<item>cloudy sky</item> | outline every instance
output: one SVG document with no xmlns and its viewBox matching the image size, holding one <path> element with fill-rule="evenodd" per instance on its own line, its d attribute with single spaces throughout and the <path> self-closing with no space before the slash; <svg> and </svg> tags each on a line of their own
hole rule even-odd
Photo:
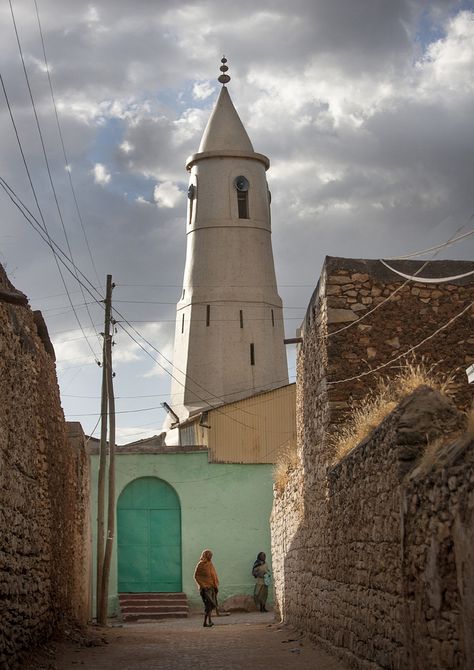
<svg viewBox="0 0 474 670">
<path fill-rule="evenodd" d="M 107 272 L 114 276 L 114 306 L 155 349 L 133 334 L 152 355 L 148 355 L 119 328 L 114 346 L 119 442 L 128 441 L 158 433 L 165 417 L 159 403 L 169 400 L 169 375 L 175 311 L 184 269 L 187 174 L 183 162 L 196 148 L 219 89 L 216 79 L 223 52 L 229 58 L 231 96 L 256 150 L 270 157 L 269 185 L 272 192 L 273 245 L 279 288 L 285 307 L 287 337 L 293 337 L 319 275 L 325 255 L 376 258 L 403 255 L 435 245 L 474 228 L 474 3 L 444 0 L 266 0 L 255 1 L 98 0 L 10 0 L 51 175 L 50 180 L 21 59 L 9 0 L 0 6 L 1 73 L 27 165 L 49 235 L 75 262 L 90 283 L 102 293 Z M 81 421 L 86 431 L 93 430 L 98 417 L 101 374 L 91 349 L 99 358 L 103 311 L 88 292 L 80 293 L 76 279 L 63 269 L 64 279 L 81 325 L 77 321 L 50 249 L 0 188 L 0 259 L 15 286 L 27 294 L 34 309 L 42 309 L 57 353 L 57 368 L 66 418 Z M 4 96 L 0 90 L 0 176 L 33 214 L 40 218 Z M 436 258 L 473 259 L 473 236 L 442 251 Z M 59 135 L 38 22 L 39 17 L 65 152 Z M 294 380 L 294 354 L 289 350 L 289 375 Z"/>
</svg>

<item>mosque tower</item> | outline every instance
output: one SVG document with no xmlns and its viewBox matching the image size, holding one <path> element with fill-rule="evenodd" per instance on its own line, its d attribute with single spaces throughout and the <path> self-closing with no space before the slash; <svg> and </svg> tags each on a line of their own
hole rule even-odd
<svg viewBox="0 0 474 670">
<path fill-rule="evenodd" d="M 222 85 L 216 104 L 207 124 L 198 151 L 186 160 L 186 169 L 190 173 L 186 227 L 187 245 L 183 287 L 177 310 L 171 394 L 171 406 L 181 421 L 197 412 L 287 384 L 288 376 L 283 323 L 282 302 L 277 291 L 271 240 L 270 195 L 265 173 L 269 166 L 269 158 L 256 152 L 232 103 L 226 84 L 230 81 L 224 57 L 218 80 Z"/>
</svg>

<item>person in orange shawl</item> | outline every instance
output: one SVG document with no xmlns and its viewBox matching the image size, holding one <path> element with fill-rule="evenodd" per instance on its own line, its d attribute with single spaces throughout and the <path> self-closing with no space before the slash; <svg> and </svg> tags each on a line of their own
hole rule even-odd
<svg viewBox="0 0 474 670">
<path fill-rule="evenodd" d="M 206 548 L 202 553 L 199 561 L 196 566 L 194 574 L 194 578 L 198 586 L 204 605 L 204 627 L 211 627 L 214 625 L 211 618 L 212 610 L 217 608 L 217 600 L 218 586 L 219 582 L 216 571 L 212 562 L 212 551 Z"/>
</svg>

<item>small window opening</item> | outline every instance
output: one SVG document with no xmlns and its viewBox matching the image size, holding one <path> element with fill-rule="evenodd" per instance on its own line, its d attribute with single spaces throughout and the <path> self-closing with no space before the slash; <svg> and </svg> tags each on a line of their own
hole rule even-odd
<svg viewBox="0 0 474 670">
<path fill-rule="evenodd" d="M 184 328 L 185 316 L 183 312 L 182 317 L 182 325 L 181 332 L 184 333 Z"/>
<path fill-rule="evenodd" d="M 273 328 L 275 326 L 274 315 L 274 311 L 275 310 L 271 309 L 271 316 L 272 324 Z"/>
<path fill-rule="evenodd" d="M 244 311 L 240 310 L 240 328 L 243 328 L 243 312 Z"/>
<path fill-rule="evenodd" d="M 189 222 L 188 220 L 189 225 L 192 223 L 194 206 L 196 188 L 195 188 L 194 184 L 190 184 L 189 188 L 188 188 L 189 210 Z"/>
<path fill-rule="evenodd" d="M 182 294 L 182 299 L 184 299 L 185 295 L 185 289 L 183 289 Z"/>
<path fill-rule="evenodd" d="M 210 324 L 210 305 L 207 305 L 206 310 L 206 326 L 208 327 Z"/>
<path fill-rule="evenodd" d="M 250 346 L 250 363 L 252 366 L 255 365 L 255 358 L 254 343 L 251 343 Z"/>
<path fill-rule="evenodd" d="M 237 191 L 238 215 L 239 218 L 245 219 L 249 219 L 248 202 L 248 191 Z"/>
</svg>

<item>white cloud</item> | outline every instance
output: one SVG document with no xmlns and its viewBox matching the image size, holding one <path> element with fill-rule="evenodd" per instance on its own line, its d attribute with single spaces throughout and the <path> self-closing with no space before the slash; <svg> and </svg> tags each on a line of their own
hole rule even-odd
<svg viewBox="0 0 474 670">
<path fill-rule="evenodd" d="M 474 12 L 463 11 L 450 20 L 445 37 L 429 45 L 424 58 L 416 65 L 421 78 L 420 83 L 421 87 L 426 93 L 437 94 L 441 93 L 448 98 L 454 94 L 468 94 L 474 92 Z"/>
<path fill-rule="evenodd" d="M 99 184 L 103 186 L 107 184 L 111 181 L 111 175 L 107 171 L 104 165 L 100 163 L 96 163 L 92 171 L 94 178 L 95 183 Z"/>
<path fill-rule="evenodd" d="M 157 319 L 164 327 L 148 336 L 170 360 L 175 311 L 172 304 L 178 297 L 185 257 L 185 158 L 196 150 L 216 96 L 222 45 L 228 50 L 231 97 L 256 149 L 270 157 L 269 184 L 272 195 L 272 235 L 275 263 L 285 305 L 305 305 L 316 282 L 324 254 L 369 257 L 405 253 L 443 241 L 472 215 L 474 83 L 473 12 L 450 0 L 384 2 L 335 0 L 302 0 L 292 5 L 276 0 L 265 9 L 248 2 L 165 3 L 159 12 L 153 3 L 112 0 L 62 3 L 59 13 L 57 0 L 41 0 L 41 15 L 62 127 L 84 225 L 101 278 L 97 278 L 80 233 L 71 240 L 77 265 L 100 287 L 106 273 L 113 273 L 117 306 L 142 333 L 144 320 Z M 48 248 L 42 250 L 5 198 L 0 203 L 6 235 L 2 239 L 2 256 L 19 288 L 32 296 L 64 293 Z M 51 160 L 65 208 L 72 207 L 60 147 L 54 152 L 55 122 L 38 42 L 36 16 L 16 3 L 36 101 L 51 142 Z M 169 393 L 169 377 L 140 350 L 120 335 L 113 353 L 121 369 L 116 382 L 124 398 L 121 409 L 136 408 L 125 396 Z M 23 96 L 17 61 L 10 57 L 17 47 L 14 32 L 6 26 L 0 45 L 8 90 L 15 102 L 19 125 L 37 180 L 42 159 L 27 98 Z M 101 377 L 82 338 L 78 346 L 59 341 L 56 345 L 61 359 L 79 359 L 80 374 L 75 362 L 65 362 L 68 393 L 96 396 Z M 1 153 L 0 171 L 10 183 L 22 185 L 24 177 L 7 110 L 0 110 Z M 45 302 L 45 315 L 52 332 L 77 328 L 71 310 L 50 311 L 51 302 Z M 446 257 L 473 258 L 472 240 L 448 249 Z M 66 400 L 71 415 L 95 410 L 82 407 L 83 400 Z M 134 414 L 122 414 L 125 427 L 143 422 Z M 104 313 L 95 305 L 94 322 L 101 331 Z M 65 296 L 52 304 L 65 305 Z"/>
<path fill-rule="evenodd" d="M 90 5 L 89 5 L 87 9 L 87 11 L 85 17 L 86 22 L 90 23 L 94 23 L 99 22 L 100 19 L 98 10 L 96 6 Z"/>
<path fill-rule="evenodd" d="M 193 87 L 193 91 L 192 91 L 194 99 L 199 100 L 204 100 L 214 93 L 215 87 L 211 85 L 208 80 L 201 82 L 196 82 Z"/>
<path fill-rule="evenodd" d="M 151 205 L 151 203 L 147 200 L 143 197 L 145 196 L 139 195 L 135 200 L 136 203 L 147 205 Z"/>
<path fill-rule="evenodd" d="M 119 147 L 123 153 L 128 154 L 132 151 L 133 151 L 134 148 L 132 144 L 126 140 L 124 140 L 120 145 Z"/>
<path fill-rule="evenodd" d="M 153 195 L 155 203 L 161 208 L 174 208 L 184 197 L 183 193 L 174 182 L 166 181 L 155 186 Z"/>
</svg>

